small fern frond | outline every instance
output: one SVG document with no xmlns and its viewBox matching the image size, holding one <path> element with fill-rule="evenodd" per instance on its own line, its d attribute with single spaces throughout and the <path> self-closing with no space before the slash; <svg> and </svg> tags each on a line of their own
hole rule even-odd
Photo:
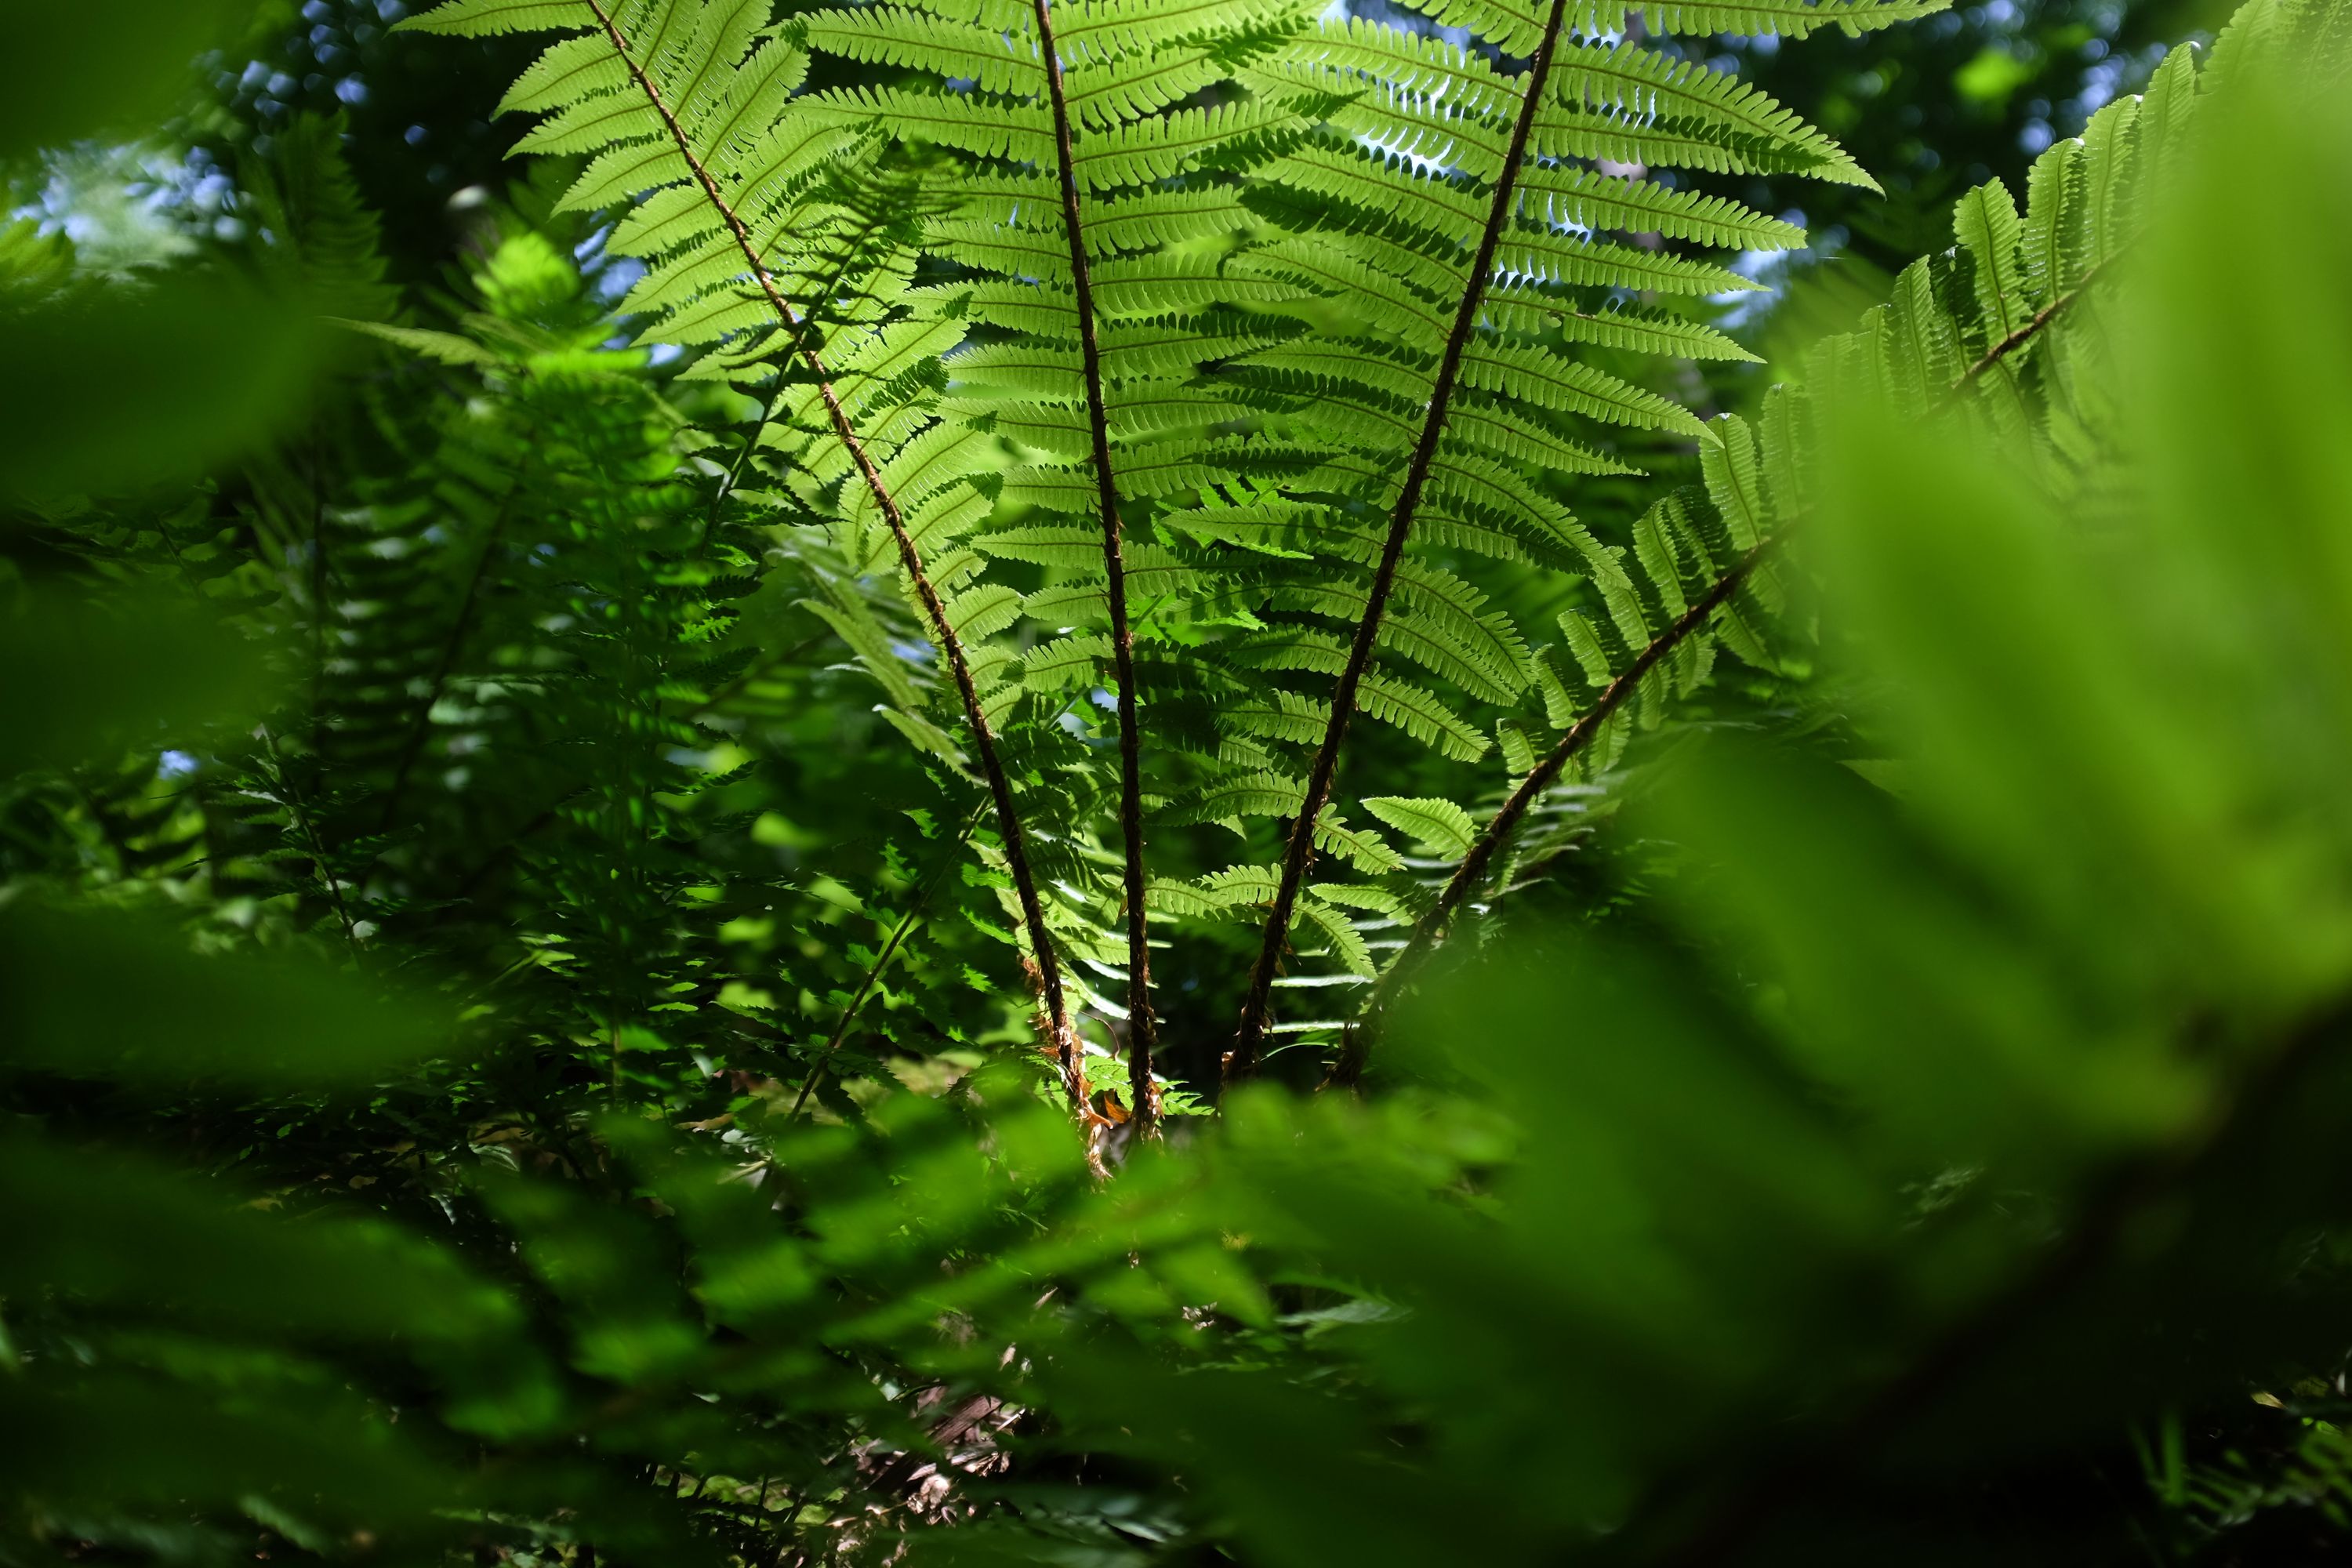
<svg viewBox="0 0 2352 1568">
<path fill-rule="evenodd" d="M 1834 142 L 1765 94 L 1703 64 L 1675 59 L 1627 40 L 1613 45 L 1580 44 L 1561 49 L 1549 96 L 1533 124 L 1536 142 L 1546 156 L 1601 157 L 1654 166 L 1724 173 L 1802 173 L 1828 181 L 1877 190 L 1877 185 Z"/>
<path fill-rule="evenodd" d="M 1464 808 L 1450 800 L 1431 797 L 1414 798 L 1391 797 L 1365 797 L 1361 804 L 1378 818 L 1416 842 L 1423 848 L 1452 860 L 1469 853 L 1476 833 L 1476 823 Z"/>
</svg>

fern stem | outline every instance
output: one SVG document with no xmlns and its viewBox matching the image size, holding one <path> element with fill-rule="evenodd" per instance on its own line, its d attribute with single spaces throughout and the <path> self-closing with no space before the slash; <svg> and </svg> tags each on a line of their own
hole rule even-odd
<svg viewBox="0 0 2352 1568">
<path fill-rule="evenodd" d="M 1139 1132 L 1150 1136 L 1160 1117 L 1152 1073 L 1157 1028 L 1150 1000 L 1139 751 L 1132 629 L 1129 616 L 1120 517 L 1110 449 L 1088 258 L 1084 242 L 1073 135 L 1048 0 L 1034 0 L 1034 10 L 1054 121 L 1064 219 L 1074 280 L 1078 330 L 1104 552 L 1108 616 L 1112 634 L 1120 760 L 1120 815 L 1129 961 L 1129 1073 L 1132 1111 Z"/>
<path fill-rule="evenodd" d="M 1315 827 L 1332 792 L 1337 767 L 1363 675 L 1372 660 L 1382 616 L 1442 436 L 1465 352 L 1473 336 L 1499 242 L 1516 204 L 1516 185 L 1564 26 L 1566 0 L 1554 0 L 1528 74 L 1525 92 L 1460 304 L 1435 375 L 1425 421 L 1407 468 L 1372 584 L 1368 604 L 1335 689 L 1327 732 L 1310 767 L 1298 816 L 1293 825 L 1234 1044 L 1226 1058 L 1224 1078 L 1230 1082 L 1254 1076 L 1262 1056 L 1272 985 L 1302 886 L 1313 858 Z"/>
<path fill-rule="evenodd" d="M 1717 610 L 1728 602 L 1779 537 L 1760 540 L 1607 685 L 1589 710 L 1564 733 L 1549 753 L 1519 784 L 1464 856 L 1433 906 L 1418 921 L 1411 936 L 1374 987 L 1361 1016 L 1346 1032 L 1339 1057 L 1326 1080 L 1327 1086 L 1354 1087 L 1359 1081 L 1383 1010 L 1443 936 L 1455 913 L 1483 881 L 1492 862 L 1533 805 L 1556 782 L 1569 762 L 1585 749 L 1656 665 L 1706 625 Z"/>
<path fill-rule="evenodd" d="M 257 731 L 272 762 L 272 771 L 294 822 L 311 849 L 316 874 L 326 888 L 347 945 L 356 960 L 362 956 L 355 925 L 345 900 L 341 881 L 333 868 L 321 835 L 286 770 L 284 759 L 268 725 L 259 726 Z"/>
<path fill-rule="evenodd" d="M 784 405 L 790 387 L 780 379 L 776 389 L 763 408 L 742 448 L 717 484 L 698 545 L 698 558 L 707 557 L 727 500 L 733 494 L 758 451 L 762 437 Z M 819 297 L 830 297 L 849 276 L 857 245 L 844 245 L 841 260 L 823 287 L 817 290 Z M 802 353 L 808 322 L 803 318 L 789 344 L 788 353 Z M 860 241 L 873 237 L 879 225 L 870 216 L 859 233 Z"/>
<path fill-rule="evenodd" d="M 2085 271 L 2076 287 L 2045 306 L 2027 322 L 1995 343 L 1965 372 L 1953 389 L 1957 391 L 1970 384 L 1985 372 L 2032 341 L 2084 295 L 2111 258 L 2105 258 Z"/>
<path fill-rule="evenodd" d="M 1058 967 L 1010 785 L 977 692 L 967 658 L 906 525 L 904 516 L 845 412 L 819 355 L 805 341 L 801 317 L 781 293 L 747 227 L 691 146 L 691 142 L 653 80 L 635 58 L 602 0 L 584 0 L 629 72 L 662 121 L 689 171 L 744 256 L 752 276 L 782 324 L 793 334 L 793 349 L 815 376 L 817 390 L 829 421 L 894 536 L 904 569 L 919 597 L 955 682 L 974 741 L 974 748 L 994 805 L 1001 840 L 1032 943 L 1046 1014 L 1061 1062 L 1065 1090 L 1076 1114 L 1087 1115 L 1086 1100 Z"/>
<path fill-rule="evenodd" d="M 837 1053 L 856 1016 L 877 987 L 882 975 L 906 937 L 911 932 L 948 873 L 953 868 L 981 817 L 976 812 L 968 818 L 962 833 L 917 893 L 869 966 L 856 993 L 846 1005 L 830 1039 L 809 1072 L 784 1120 L 788 1122 L 796 1118 Z"/>
</svg>

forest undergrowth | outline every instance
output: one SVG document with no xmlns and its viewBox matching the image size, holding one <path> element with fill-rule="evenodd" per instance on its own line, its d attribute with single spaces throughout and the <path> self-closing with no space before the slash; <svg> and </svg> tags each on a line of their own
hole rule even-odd
<svg viewBox="0 0 2352 1568">
<path fill-rule="evenodd" d="M 1842 133 L 1964 21 L 1937 0 L 1428 0 L 1411 10 L 1264 0 L 499 0 L 264 10 L 140 3 L 136 26 L 47 6 L 19 36 L 28 86 L 0 116 L 0 1565 L 278 1560 L 594 1568 L 916 1563 L 2306 1563 L 2352 1543 L 2346 1377 L 2352 1052 L 2352 5 L 2255 0 L 1989 178 Z M 2049 70 L 2047 34 L 1947 73 L 1973 115 Z M 404 164 L 442 199 L 446 256 L 360 174 Z M 298 38 L 355 89 L 234 62 Z M 1940 236 L 1895 273 L 1862 259 L 1933 210 Z M 446 105 L 385 136 L 373 93 Z M 483 174 L 455 132 L 514 156 Z"/>
</svg>

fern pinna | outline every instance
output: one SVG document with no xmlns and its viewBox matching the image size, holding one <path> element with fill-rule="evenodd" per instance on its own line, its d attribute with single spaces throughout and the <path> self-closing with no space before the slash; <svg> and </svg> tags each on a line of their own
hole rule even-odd
<svg viewBox="0 0 2352 1568">
<path fill-rule="evenodd" d="M 699 357 L 685 374 L 727 380 L 767 400 L 752 455 L 781 521 L 824 521 L 854 571 L 893 559 L 957 692 L 963 743 L 913 710 L 897 721 L 919 744 L 978 759 L 1067 1095 L 1083 1110 L 1088 1089 L 1055 947 L 1126 983 L 1124 1006 L 1081 988 L 1102 1014 L 1129 1021 L 1128 1092 L 1147 1126 L 1155 1106 L 1148 921 L 1263 921 L 1229 1074 L 1255 1072 L 1293 936 L 1360 984 L 1379 971 L 1370 933 L 1425 916 L 1432 893 L 1385 835 L 1334 809 L 1339 762 L 1357 710 L 1463 768 L 1496 752 L 1537 792 L 1557 773 L 1529 738 L 1549 724 L 1604 765 L 1633 725 L 1705 679 L 1716 638 L 1759 662 L 1772 587 L 1759 570 L 1754 445 L 1646 385 L 1677 360 L 1746 357 L 1696 302 L 1748 285 L 1721 257 L 1801 243 L 1796 226 L 1703 188 L 1712 177 L 1780 171 L 1867 184 L 1863 170 L 1793 112 L 1678 51 L 1672 36 L 1874 28 L 1937 9 L 1941 0 L 1658 6 L 1550 5 L 1445 0 L 1427 23 L 1472 35 L 1463 44 L 1282 0 L 947 0 L 771 14 L 761 0 L 455 0 L 407 25 L 441 32 L 568 31 L 519 81 L 507 106 L 548 114 L 521 150 L 589 156 L 567 205 L 624 207 L 610 245 L 650 265 L 623 307 Z M 1064 811 L 1048 751 L 1094 689 L 1117 714 L 1116 878 Z M 1707 484 L 1651 509 L 1622 540 L 1570 510 L 1570 487 L 1696 449 Z M 1190 826 L 1292 820 L 1277 855 L 1188 879 L 1147 874 L 1145 814 L 1198 858 Z M 1471 852 L 1474 818 L 1454 798 L 1371 795 L 1364 812 L 1442 855 Z M 1496 594 L 1545 575 L 1571 601 L 1558 648 L 1536 646 Z M 1572 680 L 1628 681 L 1580 728 Z M 813 55 L 832 57 L 820 79 L 885 75 L 869 85 L 808 87 Z M 1308 879 L 1318 852 L 1346 861 L 1353 876 Z M 895 216 L 870 195 L 901 179 Z"/>
</svg>

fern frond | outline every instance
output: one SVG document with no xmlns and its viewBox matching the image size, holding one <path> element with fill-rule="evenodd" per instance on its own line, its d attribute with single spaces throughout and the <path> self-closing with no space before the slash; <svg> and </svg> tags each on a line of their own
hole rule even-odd
<svg viewBox="0 0 2352 1568">
<path fill-rule="evenodd" d="M 893 114 L 898 131 L 998 156 L 1042 152 L 1037 134 L 990 106 L 892 91 L 795 95 L 807 66 L 796 43 L 763 37 L 765 0 L 654 0 L 529 7 L 495 0 L 456 0 L 404 26 L 478 35 L 531 28 L 580 29 L 606 45 L 626 79 L 576 46 L 541 58 L 520 89 L 520 100 L 550 114 L 533 144 L 593 154 L 564 202 L 574 208 L 629 204 L 658 192 L 659 213 L 622 230 L 656 267 L 637 296 L 674 341 L 722 344 L 725 363 L 750 363 L 746 347 L 806 368 L 833 440 L 820 465 L 799 464 L 791 477 L 804 502 L 821 503 L 834 465 L 856 474 L 841 504 L 845 544 L 878 520 L 896 542 L 903 582 L 923 615 L 951 675 L 995 810 L 1001 852 L 1039 973 L 1073 1110 L 1086 1101 L 1045 904 L 1029 865 L 1024 828 L 991 725 L 1019 695 L 1002 658 L 971 658 L 962 639 L 984 637 L 1018 616 L 1020 595 L 1000 585 L 958 588 L 969 568 L 950 560 L 935 584 L 926 574 L 900 497 L 916 507 L 957 487 L 981 467 L 963 431 L 927 437 L 928 410 L 911 399 L 867 410 L 861 430 L 834 388 L 812 330 L 819 314 L 870 322 L 885 291 L 871 282 L 911 272 L 908 240 L 931 213 L 919 182 L 866 169 L 824 168 L 878 113 Z M 918 718 L 891 710 L 885 717 L 938 750 Z M 947 346 L 944 330 L 913 334 L 926 355 Z M 805 396 L 783 413 L 780 433 L 811 415 Z M 785 434 L 775 445 L 805 458 L 809 444 Z"/>
<path fill-rule="evenodd" d="M 1242 819 L 1296 816 L 1304 800 L 1304 786 L 1296 780 L 1276 773 L 1257 773 L 1225 779 L 1205 788 L 1171 810 L 1168 820 L 1178 823 L 1227 823 L 1237 827 Z M 1347 826 L 1344 821 L 1328 811 L 1313 830 L 1325 847 L 1367 873 L 1375 874 L 1402 868 L 1402 861 L 1376 832 Z"/>
<path fill-rule="evenodd" d="M 1834 142 L 1762 92 L 1701 64 L 1675 59 L 1631 42 L 1580 44 L 1561 49 L 1550 87 L 1550 98 L 1536 117 L 1534 132 L 1546 155 L 1604 156 L 1660 166 L 1695 168 L 1721 173 L 1800 172 L 1835 183 L 1879 187 Z M 1632 158 L 1604 150 L 1593 138 L 1622 136 L 1646 150 Z"/>
<path fill-rule="evenodd" d="M 803 10 L 772 23 L 766 0 L 455 0 L 418 25 L 436 31 L 564 33 L 517 80 L 507 105 L 542 117 L 521 150 L 582 159 L 566 204 L 618 212 L 608 247 L 646 263 L 624 301 L 646 340 L 693 349 L 688 377 L 729 383 L 766 405 L 727 489 L 814 524 L 828 566 L 885 606 L 861 620 L 840 595 L 815 599 L 884 689 L 886 722 L 989 785 L 1000 831 L 981 842 L 1055 995 L 1055 950 L 1116 967 L 1124 914 L 1131 1059 L 1149 1122 L 1149 906 L 1262 912 L 1266 928 L 1234 1063 L 1249 1071 L 1276 961 L 1295 927 L 1318 962 L 1369 973 L 1373 953 L 1349 910 L 1398 918 L 1393 892 L 1313 884 L 1318 852 L 1379 877 L 1402 864 L 1378 833 L 1350 829 L 1330 810 L 1340 745 L 1359 712 L 1451 767 L 1502 754 L 1531 773 L 1536 705 L 1601 758 L 1703 678 L 1716 645 L 1758 658 L 1779 585 L 1763 571 L 1624 688 L 1625 672 L 1697 607 L 1742 550 L 1786 527 L 1801 487 L 1779 451 L 1804 415 L 1784 397 L 1747 425 L 1702 426 L 1670 395 L 1669 360 L 1750 358 L 1694 306 L 1625 303 L 1748 287 L 1718 256 L 1798 245 L 1793 225 L 1650 170 L 1788 172 L 1869 183 L 1827 135 L 1729 75 L 1622 36 L 1627 11 L 1598 0 L 1430 0 L 1470 46 L 1357 20 L 1315 20 L 1306 0 L 889 0 Z M 2052 210 L 1983 219 L 1927 289 L 1909 279 L 1871 331 L 1906 371 L 1861 370 L 1920 398 L 1931 370 L 1963 377 L 2095 269 L 2130 205 L 2090 138 L 2036 174 Z M 1168 828 L 1288 817 L 1281 867 L 1175 894 L 1142 863 L 1142 699 L 1178 770 Z M 1933 9 L 1933 0 L 1695 0 L 1655 9 L 1651 26 L 1859 32 Z M 1502 605 L 1533 567 L 1577 578 L 1570 650 L 1622 718 L 1578 720 L 1560 648 L 1535 650 Z M 1634 474 L 1660 437 L 1695 442 L 1703 486 L 1595 531 L 1570 507 L 1586 477 Z M 1121 854 L 1096 840 L 1088 814 L 1110 809 L 1079 743 L 1097 680 L 1118 714 Z M 1467 815 L 1434 796 L 1377 796 L 1438 849 L 1461 843 Z M 1014 815 L 1013 775 L 1027 796 L 1070 805 L 1071 831 L 1025 832 Z M 2023 349 L 1996 380 L 2041 397 L 2042 349 Z M 1910 308 L 1990 289 L 1960 322 Z M 925 705 L 952 685 L 969 736 Z M 1023 650 L 1022 619 L 1065 633 Z M 929 639 L 937 677 L 900 650 Z"/>
<path fill-rule="evenodd" d="M 1365 797 L 1360 803 L 1382 822 L 1414 840 L 1424 848 L 1449 858 L 1457 859 L 1470 851 L 1477 827 L 1468 812 L 1455 803 L 1442 798 Z"/>
<path fill-rule="evenodd" d="M 1292 0 L 1083 0 L 1070 9 L 1068 20 L 1057 25 L 1056 35 L 1071 60 L 1149 56 L 1171 47 L 1285 26 L 1300 16 L 1303 7 Z"/>
<path fill-rule="evenodd" d="M 1051 130 L 1017 106 L 945 92 L 922 92 L 903 89 L 859 87 L 831 89 L 802 100 L 801 114 L 814 121 L 882 130 L 907 140 L 940 145 L 978 156 L 1027 163 L 1051 163 L 1054 155 Z"/>
<path fill-rule="evenodd" d="M 1216 723 L 1235 732 L 1305 747 L 1318 742 L 1328 721 L 1328 704 L 1276 686 L 1244 693 L 1216 707 Z"/>
<path fill-rule="evenodd" d="M 1720 34 L 1800 38 L 1833 26 L 1853 37 L 1945 10 L 1949 0 L 1763 0 L 1754 5 L 1743 0 L 1670 0 L 1662 5 L 1622 0 L 1578 0 L 1567 11 L 1567 25 L 1587 37 L 1623 34 L 1630 18 L 1638 16 L 1652 34 L 1694 37 Z M 1416 6 L 1442 26 L 1466 28 L 1511 53 L 1524 55 L 1543 31 L 1544 8 L 1516 0 L 1416 0 Z"/>
<path fill-rule="evenodd" d="M 1265 279 L 1322 297 L 1318 300 L 1286 300 L 1277 293 L 1269 300 L 1269 307 L 1311 319 L 1326 308 L 1322 300 L 1340 300 L 1357 329 L 1381 325 L 1433 352 L 1444 342 L 1448 318 L 1429 294 L 1315 237 L 1286 237 L 1253 248 L 1226 264 L 1225 276 L 1239 279 Z"/>
<path fill-rule="evenodd" d="M 1466 246 L 1477 237 L 1484 217 L 1475 191 L 1406 157 L 1336 141 L 1308 142 L 1257 172 L 1271 183 L 1339 203 L 1350 209 L 1381 216 L 1456 246 Z"/>
<path fill-rule="evenodd" d="M 1198 45 L 1140 55 L 1124 55 L 1077 61 L 1067 68 L 1068 109 L 1079 125 L 1089 131 L 1101 131 L 1161 112 L 1225 79 L 1231 73 L 1216 47 Z"/>
<path fill-rule="evenodd" d="M 1278 107 L 1239 101 L 1204 109 L 1182 110 L 1125 122 L 1078 141 L 1073 166 L 1084 187 L 1100 195 L 1172 178 L 1193 169 L 1213 156 L 1227 163 L 1249 161 L 1235 151 L 1261 134 L 1287 121 L 1288 115 Z"/>
<path fill-rule="evenodd" d="M 433 10 L 404 20 L 402 26 L 412 31 L 468 37 L 493 37 L 510 33 L 594 28 L 599 25 L 596 15 L 585 0 L 448 0 Z"/>
<path fill-rule="evenodd" d="M 896 5 L 877 5 L 847 9 L 815 11 L 792 20 L 794 36 L 807 46 L 866 63 L 886 65 L 971 81 L 985 92 L 1031 92 L 1042 89 L 1044 67 L 1030 38 L 1011 31 L 996 30 Z"/>
<path fill-rule="evenodd" d="M 1519 182 L 1528 198 L 1521 214 L 1554 229 L 1563 226 L 1655 233 L 1668 238 L 1733 249 L 1780 250 L 1803 245 L 1805 236 L 1799 226 L 1759 213 L 1731 199 L 1666 187 L 1654 182 L 1550 164 L 1528 170 Z"/>
<path fill-rule="evenodd" d="M 1236 190 L 1223 185 L 1201 188 L 1150 190 L 1132 193 L 1094 207 L 1086 222 L 1086 236 L 1090 254 L 1102 257 L 1190 243 L 1205 238 L 1233 235 L 1255 226 L 1255 216 Z"/>
<path fill-rule="evenodd" d="M 1462 115 L 1507 116 L 1518 107 L 1518 89 L 1482 55 L 1445 39 L 1355 17 L 1323 20 L 1310 32 L 1257 66 L 1261 72 L 1276 73 L 1310 93 L 1371 89 L 1451 103 Z M 1265 76 L 1250 78 L 1254 86 L 1265 82 Z"/>
<path fill-rule="evenodd" d="M 1637 289 L 1654 293 L 1703 296 L 1744 291 L 1758 288 L 1754 281 L 1718 264 L 1663 251 L 1593 239 L 1580 234 L 1527 226 L 1514 230 L 1508 247 L 1498 253 L 1503 286 L 1497 290 L 1496 308 L 1513 306 L 1540 311 L 1540 302 L 1523 292 L 1528 285 L 1574 288 Z"/>
<path fill-rule="evenodd" d="M 1359 710 L 1401 730 L 1412 738 L 1457 762 L 1475 763 L 1492 747 L 1486 737 L 1424 689 L 1373 671 L 1366 675 L 1358 689 Z"/>
<path fill-rule="evenodd" d="M 1622 31 L 1623 18 L 1636 9 L 1654 33 L 1674 37 L 1698 37 L 1719 34 L 1802 38 L 1832 26 L 1851 36 L 1874 31 L 1940 13 L 1948 8 L 1949 0 L 1667 0 L 1663 4 L 1643 4 L 1637 6 L 1594 5 L 1580 30 L 1591 34 Z"/>
<path fill-rule="evenodd" d="M 1590 366 L 1532 348 L 1496 342 L 1480 344 L 1465 354 L 1463 378 L 1468 385 L 1508 398 L 1611 423 L 1664 429 L 1690 436 L 1701 435 L 1704 427 L 1682 407 Z"/>
</svg>

